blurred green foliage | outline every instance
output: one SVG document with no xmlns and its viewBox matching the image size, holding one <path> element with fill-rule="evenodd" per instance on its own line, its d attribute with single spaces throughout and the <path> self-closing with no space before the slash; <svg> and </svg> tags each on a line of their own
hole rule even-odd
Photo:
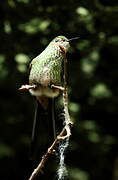
<svg viewBox="0 0 118 180">
<path fill-rule="evenodd" d="M 0 49 L 0 107 L 1 111 L 0 122 L 0 161 L 1 165 L 0 172 L 0 179 L 5 180 L 9 178 L 18 180 L 23 179 L 27 179 L 30 175 L 35 165 L 30 161 L 28 156 L 34 110 L 34 99 L 27 93 L 22 93 L 17 90 L 21 85 L 28 83 L 28 67 L 31 59 L 38 55 L 53 38 L 58 35 L 64 35 L 69 38 L 79 36 L 80 40 L 72 42 L 70 51 L 68 54 L 68 69 L 69 75 L 68 79 L 69 89 L 69 108 L 72 119 L 75 123 L 73 130 L 73 135 L 71 139 L 71 144 L 66 156 L 66 163 L 68 167 L 69 173 L 68 179 L 75 180 L 96 180 L 101 179 L 114 180 L 118 179 L 117 161 L 118 155 L 117 129 L 118 109 L 118 52 L 118 4 L 116 0 L 111 1 L 103 0 L 92 0 L 88 1 L 80 0 L 47 1 L 43 0 L 5 0 L 0 2 L 0 40 L 1 44 Z M 53 179 L 55 175 L 52 176 L 52 169 L 49 167 L 43 179 Z"/>
</svg>

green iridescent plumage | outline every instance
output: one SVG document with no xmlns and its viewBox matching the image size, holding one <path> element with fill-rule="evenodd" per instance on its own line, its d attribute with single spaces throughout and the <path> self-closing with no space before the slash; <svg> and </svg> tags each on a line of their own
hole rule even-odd
<svg viewBox="0 0 118 180">
<path fill-rule="evenodd" d="M 57 84 L 59 85 L 61 81 L 61 72 L 62 66 L 61 68 L 63 58 L 64 58 L 62 54 L 59 52 L 59 48 L 57 47 L 52 47 L 50 44 L 44 51 L 31 62 L 31 70 L 29 80 L 30 84 L 41 84 L 45 86 L 45 84 L 42 84 L 42 78 L 46 77 L 50 79 L 49 86 L 52 83 Z"/>
<path fill-rule="evenodd" d="M 61 85 L 61 77 L 62 67 L 62 63 L 64 59 L 65 55 L 64 53 L 66 53 L 69 47 L 69 43 L 67 38 L 63 36 L 58 36 L 50 42 L 50 43 L 42 53 L 34 59 L 32 60 L 31 65 L 31 69 L 29 78 L 29 82 L 32 86 L 32 84 L 35 84 L 40 87 L 34 90 L 30 90 L 31 94 L 36 96 L 40 96 L 42 95 L 50 97 L 54 97 L 58 95 L 58 93 L 54 94 L 53 93 L 54 90 L 50 90 L 52 89 L 48 87 L 53 84 L 58 86 Z M 48 91 L 49 93 L 46 92 Z M 64 51 L 66 52 L 63 52 Z"/>
</svg>

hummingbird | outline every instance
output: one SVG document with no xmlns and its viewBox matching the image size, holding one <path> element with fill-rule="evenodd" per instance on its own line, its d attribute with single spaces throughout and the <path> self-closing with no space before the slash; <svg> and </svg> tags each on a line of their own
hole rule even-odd
<svg viewBox="0 0 118 180">
<path fill-rule="evenodd" d="M 37 122 L 42 121 L 42 123 L 45 123 L 45 120 L 46 116 L 50 116 L 45 113 L 49 113 L 49 109 L 51 110 L 53 121 L 53 125 L 54 135 L 55 137 L 55 127 L 53 107 L 51 109 L 52 103 L 50 105 L 51 100 L 52 100 L 58 96 L 59 96 L 60 92 L 60 88 L 54 88 L 57 87 L 62 87 L 63 82 L 62 78 L 62 74 L 63 70 L 62 64 L 64 60 L 66 53 L 67 53 L 70 46 L 70 41 L 78 38 L 75 38 L 69 39 L 64 36 L 56 36 L 58 37 L 54 38 L 44 50 L 44 51 L 31 61 L 30 66 L 29 81 L 29 85 L 34 86 L 34 88 L 29 89 L 29 91 L 32 95 L 36 97 L 37 103 L 37 109 L 35 113 L 34 123 L 33 127 L 32 136 L 32 146 L 34 146 L 34 142 L 36 137 L 36 129 L 38 129 L 37 124 Z M 40 119 L 42 118 L 43 120 Z"/>
<path fill-rule="evenodd" d="M 52 40 L 42 53 L 32 60 L 30 67 L 31 68 L 29 78 L 29 84 L 32 85 L 36 85 L 36 88 L 28 90 L 34 96 L 36 96 L 36 98 L 45 110 L 48 106 L 48 98 L 54 98 L 58 96 L 59 94 L 59 89 L 53 88 L 51 88 L 51 85 L 61 86 L 62 84 L 61 79 L 62 67 L 62 63 L 68 50 L 70 46 L 69 44 L 69 40 L 64 36 L 58 36 Z"/>
</svg>

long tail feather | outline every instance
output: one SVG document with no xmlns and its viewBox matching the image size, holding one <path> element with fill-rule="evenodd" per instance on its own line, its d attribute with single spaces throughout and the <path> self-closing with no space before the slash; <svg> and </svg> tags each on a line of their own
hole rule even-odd
<svg viewBox="0 0 118 180">
<path fill-rule="evenodd" d="M 53 134 L 55 140 L 56 138 L 56 130 L 55 117 L 55 99 L 53 97 L 52 102 L 51 110 L 52 118 L 53 130 Z"/>
<path fill-rule="evenodd" d="M 36 159 L 37 155 L 38 157 L 41 156 L 39 155 L 44 153 L 55 138 L 56 137 L 55 122 L 55 118 L 54 113 L 55 115 L 54 106 L 54 99 L 49 99 L 48 106 L 48 108 L 44 109 L 44 107 L 39 102 L 38 100 L 36 103 L 36 107 L 34 117 L 33 127 L 32 131 L 31 146 L 30 155 L 30 159 Z"/>
</svg>

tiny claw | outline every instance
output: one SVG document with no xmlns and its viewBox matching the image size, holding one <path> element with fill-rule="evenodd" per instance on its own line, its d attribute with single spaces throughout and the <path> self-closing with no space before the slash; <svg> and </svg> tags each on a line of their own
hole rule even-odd
<svg viewBox="0 0 118 180">
<path fill-rule="evenodd" d="M 53 88 L 58 89 L 62 91 L 64 91 L 64 87 L 60 86 L 57 86 L 53 84 L 52 83 L 51 88 Z"/>
<path fill-rule="evenodd" d="M 30 89 L 34 89 L 38 86 L 34 85 L 23 85 L 18 89 L 21 90 L 25 90 L 23 91 L 27 90 L 26 91 Z"/>
</svg>

